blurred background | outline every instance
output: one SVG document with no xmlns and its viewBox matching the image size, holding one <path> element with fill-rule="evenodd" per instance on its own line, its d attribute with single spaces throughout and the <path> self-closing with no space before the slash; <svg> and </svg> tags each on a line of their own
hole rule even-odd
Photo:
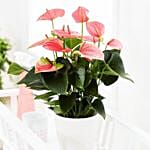
<svg viewBox="0 0 150 150">
<path fill-rule="evenodd" d="M 107 98 L 106 100 L 110 107 L 116 110 L 121 117 L 141 128 L 150 134 L 150 96 L 149 92 L 150 76 L 150 69 L 149 65 L 150 63 L 149 59 L 150 55 L 150 43 L 149 39 L 150 31 L 150 22 L 149 18 L 150 12 L 150 0 L 127 0 L 125 1 L 115 0 L 50 0 L 34 1 L 36 0 L 0 0 L 0 37 L 4 37 L 8 38 L 12 46 L 12 50 L 9 55 L 11 58 L 14 51 L 22 51 L 28 53 L 33 56 L 40 57 L 42 52 L 44 56 L 48 54 L 43 50 L 43 53 L 39 48 L 35 49 L 27 50 L 27 47 L 32 43 L 41 39 L 47 34 L 49 33 L 50 23 L 48 22 L 36 22 L 37 18 L 44 12 L 47 7 L 48 9 L 55 8 L 62 8 L 66 10 L 66 16 L 62 19 L 58 19 L 57 24 L 56 22 L 58 28 L 62 26 L 62 21 L 70 25 L 71 29 L 78 29 L 78 26 L 74 26 L 74 22 L 71 17 L 71 13 L 79 6 L 83 6 L 89 9 L 90 13 L 89 14 L 91 20 L 97 20 L 105 24 L 106 28 L 106 39 L 112 37 L 117 38 L 123 43 L 124 47 L 121 54 L 123 58 L 125 65 L 126 71 L 130 73 L 131 76 L 135 83 L 131 83 L 120 78 L 119 82 L 108 89 L 104 89 L 103 91 Z"/>
</svg>

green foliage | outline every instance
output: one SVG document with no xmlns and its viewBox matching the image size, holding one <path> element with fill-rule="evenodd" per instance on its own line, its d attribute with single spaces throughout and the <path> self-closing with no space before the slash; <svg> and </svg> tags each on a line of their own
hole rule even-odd
<svg viewBox="0 0 150 150">
<path fill-rule="evenodd" d="M 58 57 L 55 62 L 58 63 L 63 64 L 63 68 L 56 71 L 51 72 L 47 72 L 35 73 L 35 68 L 33 67 L 23 79 L 18 84 L 25 83 L 29 87 L 36 90 L 47 90 L 48 92 L 44 94 L 36 96 L 36 99 L 44 99 L 50 106 L 50 108 L 60 115 L 67 117 L 71 117 L 80 118 L 94 115 L 97 112 L 105 118 L 105 110 L 102 101 L 104 97 L 100 95 L 98 89 L 99 83 L 103 83 L 108 86 L 116 82 L 119 77 L 127 78 L 123 75 L 126 75 L 124 67 L 123 62 L 118 51 L 114 50 L 105 50 L 104 53 L 105 57 L 105 61 L 98 60 L 94 60 L 90 62 L 85 59 L 79 56 L 75 62 L 73 56 L 71 56 L 72 60 L 69 58 Z M 16 74 L 20 73 L 23 68 L 14 63 L 9 67 L 9 73 Z M 57 99 L 54 98 L 57 96 Z"/>
<path fill-rule="evenodd" d="M 6 39 L 0 38 L 0 68 L 2 69 L 3 68 L 5 63 L 9 63 L 9 60 L 7 58 L 7 51 L 11 49 L 11 45 L 10 45 L 8 40 Z"/>
<path fill-rule="evenodd" d="M 56 94 L 52 92 L 48 92 L 43 94 L 42 94 L 35 97 L 35 99 L 41 99 L 49 102 L 53 97 L 52 96 Z"/>
<path fill-rule="evenodd" d="M 79 44 L 83 41 L 81 39 L 73 38 L 66 38 L 65 40 L 64 38 L 65 47 L 73 49 L 74 47 L 75 49 L 73 50 L 79 49 Z"/>
<path fill-rule="evenodd" d="M 61 95 L 59 96 L 60 106 L 61 109 L 65 116 L 65 114 L 66 114 L 71 110 L 75 103 L 76 99 L 76 93 L 72 92 L 71 95 Z"/>
<path fill-rule="evenodd" d="M 98 85 L 96 80 L 94 79 L 92 79 L 89 85 L 87 85 L 89 86 L 85 88 L 85 93 L 88 97 L 89 95 L 92 96 L 98 96 Z"/>
<path fill-rule="evenodd" d="M 4 65 L 6 64 L 10 65 L 11 62 L 8 60 L 7 55 L 7 51 L 11 49 L 11 46 L 8 40 L 6 39 L 0 38 L 0 89 L 4 88 L 3 87 L 2 85 L 3 85 L 1 73 L 1 71 L 5 71 L 5 69 Z"/>
<path fill-rule="evenodd" d="M 58 94 L 65 94 L 67 91 L 68 84 L 68 80 L 67 73 L 65 73 L 63 74 L 58 71 L 58 72 L 47 73 L 43 73 L 42 72 L 41 77 L 45 86 L 51 91 Z"/>
<path fill-rule="evenodd" d="M 48 88 L 43 81 L 42 75 L 40 74 L 35 74 L 35 69 L 34 66 L 22 80 L 17 83 L 19 84 L 23 84 L 23 83 L 30 87 L 31 89 L 40 90 L 46 90 L 44 89 L 48 90 Z"/>
<path fill-rule="evenodd" d="M 19 65 L 16 63 L 11 63 L 8 70 L 8 73 L 10 73 L 14 75 L 18 75 L 24 71 L 24 68 Z"/>
</svg>

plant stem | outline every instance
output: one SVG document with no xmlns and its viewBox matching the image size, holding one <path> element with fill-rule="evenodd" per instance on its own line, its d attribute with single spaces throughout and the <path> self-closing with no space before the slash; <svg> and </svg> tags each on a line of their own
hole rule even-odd
<svg viewBox="0 0 150 150">
<path fill-rule="evenodd" d="M 56 59 L 55 52 L 53 50 L 53 55 L 55 61 Z"/>
<path fill-rule="evenodd" d="M 57 52 L 55 52 L 53 51 L 54 60 L 58 57 Z M 52 25 L 52 29 L 53 31 L 55 27 L 54 24 L 54 20 L 53 19 L 51 21 Z"/>
<path fill-rule="evenodd" d="M 106 64 L 105 66 L 102 70 L 101 75 L 98 82 L 98 87 L 100 84 L 101 80 L 103 76 L 104 71 L 106 68 Z"/>
<path fill-rule="evenodd" d="M 58 56 L 57 52 L 56 51 L 55 53 L 56 59 Z"/>
<path fill-rule="evenodd" d="M 99 37 L 98 44 L 98 49 L 100 46 L 101 39 Z"/>
<path fill-rule="evenodd" d="M 52 26 L 52 30 L 54 30 L 54 20 L 53 19 L 51 20 Z"/>
<path fill-rule="evenodd" d="M 84 26 L 83 21 L 81 24 L 81 35 L 83 38 Z"/>
<path fill-rule="evenodd" d="M 73 51 L 79 46 L 83 43 L 79 43 L 79 44 L 75 46 L 72 50 Z"/>
</svg>

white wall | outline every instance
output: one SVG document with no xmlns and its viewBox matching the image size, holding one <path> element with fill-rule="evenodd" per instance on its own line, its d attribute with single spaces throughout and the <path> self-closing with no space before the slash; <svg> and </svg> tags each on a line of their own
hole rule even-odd
<svg viewBox="0 0 150 150">
<path fill-rule="evenodd" d="M 150 15 L 150 1 L 148 0 L 127 0 L 123 1 L 120 1 L 119 14 L 119 19 L 118 30 L 119 36 L 122 40 L 124 44 L 124 49 L 122 52 L 123 57 L 126 61 L 125 65 L 127 69 L 127 72 L 129 72 L 135 82 L 134 84 L 121 80 L 119 84 L 118 99 L 119 105 L 118 103 L 120 113 L 121 115 L 137 125 L 150 133 L 150 116 L 149 118 L 150 110 L 150 93 L 149 89 L 150 81 L 150 66 L 149 68 L 150 60 L 150 37 L 149 39 L 150 31 L 150 19 L 149 21 Z"/>
<path fill-rule="evenodd" d="M 0 37 L 2 36 L 8 38 L 12 44 L 14 50 L 26 50 L 27 45 L 28 41 L 28 13 L 27 0 L 0 0 Z"/>
</svg>

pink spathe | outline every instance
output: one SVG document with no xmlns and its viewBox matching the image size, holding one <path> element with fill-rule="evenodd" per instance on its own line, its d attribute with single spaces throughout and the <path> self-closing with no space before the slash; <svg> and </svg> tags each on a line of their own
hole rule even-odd
<svg viewBox="0 0 150 150">
<path fill-rule="evenodd" d="M 88 22 L 87 21 L 86 26 L 88 32 L 91 36 L 101 38 L 102 35 L 104 34 L 105 28 L 104 24 L 101 23 L 97 21 L 90 21 L 92 22 Z"/>
<path fill-rule="evenodd" d="M 60 17 L 64 16 L 65 12 L 63 9 L 52 9 L 50 10 L 46 9 L 46 12 L 39 17 L 38 20 L 53 20 L 59 17 Z"/>
<path fill-rule="evenodd" d="M 87 22 L 89 19 L 87 15 L 89 11 L 89 10 L 84 7 L 77 7 L 79 8 L 75 10 L 72 14 L 72 16 L 76 22 L 76 23 L 80 23 Z"/>
<path fill-rule="evenodd" d="M 61 40 L 54 38 L 56 39 L 53 39 L 49 41 L 44 43 L 43 46 L 44 48 L 52 51 L 59 52 L 71 52 L 71 49 L 67 48 L 63 48 L 63 42 Z"/>
<path fill-rule="evenodd" d="M 19 88 L 18 103 L 18 107 L 17 114 L 18 118 L 22 119 L 22 114 L 26 112 L 30 112 L 35 111 L 35 106 L 32 93 L 32 90 L 28 88 L 24 85 L 20 85 Z"/>
<path fill-rule="evenodd" d="M 111 39 L 107 44 L 107 46 L 109 46 L 113 48 L 120 49 L 120 51 L 123 47 L 122 43 L 118 40 L 116 39 Z"/>
<path fill-rule="evenodd" d="M 99 60 L 104 60 L 104 55 L 102 51 L 97 47 L 95 45 L 84 42 L 81 46 L 80 48 L 80 52 L 81 56 L 90 60 L 96 59 Z"/>
</svg>

